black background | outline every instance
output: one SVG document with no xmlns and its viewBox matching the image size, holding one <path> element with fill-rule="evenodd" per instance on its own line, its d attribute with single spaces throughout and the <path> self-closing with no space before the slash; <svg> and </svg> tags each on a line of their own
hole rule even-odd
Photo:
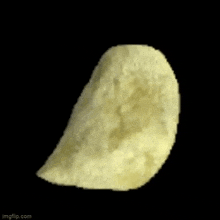
<svg viewBox="0 0 220 220">
<path fill-rule="evenodd" d="M 200 193 L 196 180 L 199 168 L 194 153 L 198 147 L 195 140 L 195 133 L 189 122 L 193 115 L 193 109 L 189 110 L 186 106 L 195 101 L 190 93 L 193 89 L 193 84 L 188 78 L 194 79 L 192 67 L 196 61 L 192 57 L 192 53 L 198 53 L 196 46 L 191 48 L 190 53 L 188 47 L 196 41 L 189 32 L 174 31 L 170 33 L 161 25 L 159 31 L 137 27 L 133 29 L 126 26 L 121 27 L 110 25 L 104 28 L 100 23 L 86 25 L 77 20 L 72 20 L 68 22 L 48 18 L 43 20 L 36 19 L 29 21 L 28 19 L 11 21 L 5 33 L 5 46 L 4 63 L 6 67 L 4 71 L 4 86 L 3 97 L 4 101 L 3 110 L 7 111 L 5 130 L 6 145 L 2 146 L 3 151 L 2 159 L 3 213 L 30 214 L 37 219 L 42 219 L 42 214 L 52 216 L 57 213 L 66 214 L 71 218 L 71 214 L 83 208 L 81 219 L 87 212 L 92 213 L 97 209 L 101 209 L 103 203 L 112 201 L 112 209 L 119 210 L 126 204 L 124 210 L 128 210 L 140 206 L 144 211 L 147 207 L 160 207 L 165 206 L 169 211 L 169 206 L 176 210 L 184 208 L 187 200 L 187 210 L 194 209 L 194 201 L 198 201 Z M 89 80 L 93 70 L 100 58 L 107 49 L 118 44 L 146 44 L 162 51 L 173 68 L 180 86 L 181 100 L 182 105 L 176 141 L 170 156 L 155 178 L 139 189 L 126 192 L 119 192 L 100 190 L 85 190 L 74 187 L 66 187 L 56 186 L 37 178 L 35 174 L 54 149 L 63 133 L 73 107 L 86 84 Z M 95 202 L 97 205 L 96 209 L 89 210 L 89 206 Z M 140 204 L 139 201 L 146 201 L 146 207 L 144 202 Z"/>
</svg>

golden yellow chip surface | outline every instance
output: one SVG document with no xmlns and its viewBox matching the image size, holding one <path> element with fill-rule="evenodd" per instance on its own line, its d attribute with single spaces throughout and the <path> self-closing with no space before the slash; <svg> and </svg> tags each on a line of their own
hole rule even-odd
<svg viewBox="0 0 220 220">
<path fill-rule="evenodd" d="M 113 47 L 106 51 L 93 71 L 90 81 L 84 88 L 81 95 L 74 107 L 67 126 L 57 146 L 44 165 L 37 173 L 37 176 L 53 184 L 60 185 L 71 185 L 82 188 L 93 189 L 127 190 L 136 189 L 146 184 L 160 169 L 168 157 L 175 142 L 175 137 L 179 120 L 180 106 L 180 97 L 178 87 L 178 82 L 172 69 L 162 52 L 146 45 L 119 45 Z"/>
</svg>

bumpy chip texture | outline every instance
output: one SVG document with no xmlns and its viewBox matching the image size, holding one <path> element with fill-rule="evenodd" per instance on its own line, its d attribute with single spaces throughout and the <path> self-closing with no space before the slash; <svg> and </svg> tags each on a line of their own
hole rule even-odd
<svg viewBox="0 0 220 220">
<path fill-rule="evenodd" d="M 158 171 L 165 161 L 169 154 L 173 144 L 178 123 L 179 101 L 177 81 L 173 72 L 164 55 L 159 51 L 149 46 L 137 45 L 122 45 L 111 48 L 103 55 L 95 69 L 89 82 L 84 88 L 82 93 L 74 107 L 66 129 L 57 147 L 48 159 L 46 163 L 38 172 L 38 176 L 52 183 L 60 185 L 74 185 L 87 188 L 106 189 L 126 190 L 140 187 L 150 180 Z"/>
</svg>

